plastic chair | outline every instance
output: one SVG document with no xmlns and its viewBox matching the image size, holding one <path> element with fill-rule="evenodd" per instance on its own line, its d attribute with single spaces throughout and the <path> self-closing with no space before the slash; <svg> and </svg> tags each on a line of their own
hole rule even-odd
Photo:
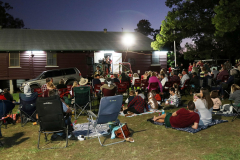
<svg viewBox="0 0 240 160">
<path fill-rule="evenodd" d="M 97 129 L 97 125 L 106 124 L 110 122 L 113 122 L 121 128 L 124 139 L 126 139 L 125 135 L 122 129 L 122 126 L 119 120 L 117 119 L 122 105 L 123 97 L 122 95 L 119 95 L 115 96 L 103 97 L 100 102 L 99 111 L 97 116 L 91 111 L 87 111 L 88 113 L 89 118 L 88 129 L 88 136 L 89 134 L 89 128 L 90 124 L 92 124 L 95 130 L 98 134 L 97 134 L 99 142 L 101 146 L 106 146 L 118 143 L 124 142 L 125 140 L 120 141 L 104 145 L 103 144 L 100 139 L 100 135 Z M 93 117 L 96 118 L 96 121 L 93 120 Z"/>
<path fill-rule="evenodd" d="M 130 86 L 130 83 L 127 81 L 125 81 L 120 83 L 128 85 L 127 86 L 127 90 Z"/>
<path fill-rule="evenodd" d="M 85 111 L 86 112 L 85 110 L 88 105 L 90 106 L 90 111 L 91 109 L 91 105 L 90 101 L 91 103 L 90 91 L 90 87 L 88 86 L 81 86 L 79 87 L 75 87 L 73 88 L 74 94 L 74 103 L 75 115 L 75 119 L 77 119 L 82 113 L 83 112 Z M 79 108 L 81 110 L 79 114 L 78 115 L 77 117 L 77 109 Z"/>
<path fill-rule="evenodd" d="M 34 88 L 34 92 L 37 92 L 38 93 L 38 97 L 42 97 L 42 93 L 43 95 L 41 88 Z"/>
<path fill-rule="evenodd" d="M 115 96 L 116 94 L 116 86 L 115 88 L 111 90 L 104 88 L 102 90 L 103 96 Z"/>
<path fill-rule="evenodd" d="M 44 97 L 39 97 L 36 102 L 36 107 L 38 115 L 38 121 L 40 125 L 38 142 L 38 146 L 37 144 L 38 149 L 40 149 L 39 147 L 40 143 L 40 139 L 41 133 L 44 133 L 45 137 L 45 141 L 49 141 L 47 139 L 48 134 L 52 133 L 65 132 L 66 136 L 66 143 L 65 147 L 61 147 L 63 148 L 67 147 L 68 143 L 68 127 L 65 123 L 65 121 L 62 103 L 59 96 L 56 95 L 52 97 L 42 98 Z M 51 148 L 42 148 L 45 149 L 53 149 Z"/>
<path fill-rule="evenodd" d="M 35 116 L 36 112 L 36 101 L 38 97 L 37 93 L 35 92 L 33 93 L 29 96 L 26 95 L 22 93 L 19 94 L 20 103 L 19 107 L 21 119 L 21 126 L 23 127 L 27 122 L 31 121 L 35 121 L 35 122 L 37 121 Z"/>
<path fill-rule="evenodd" d="M 151 92 L 153 90 L 157 90 L 159 86 L 158 82 L 153 82 L 155 83 L 150 83 L 150 85 L 148 91 L 149 92 Z"/>
<path fill-rule="evenodd" d="M 237 115 L 233 116 L 232 122 L 238 117 L 240 117 L 240 103 L 238 104 L 233 104 L 231 99 L 228 100 L 231 101 L 231 105 L 232 105 L 234 110 L 236 111 Z"/>
</svg>

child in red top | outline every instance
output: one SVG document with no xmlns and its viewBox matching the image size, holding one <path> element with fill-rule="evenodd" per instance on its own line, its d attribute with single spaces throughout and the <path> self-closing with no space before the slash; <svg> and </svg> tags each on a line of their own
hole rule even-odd
<svg viewBox="0 0 240 160">
<path fill-rule="evenodd" d="M 7 100 L 4 95 L 4 93 L 2 89 L 0 89 L 0 100 Z"/>
<path fill-rule="evenodd" d="M 188 71 L 190 75 L 192 71 L 192 69 L 193 67 L 191 63 L 189 63 Z"/>
</svg>

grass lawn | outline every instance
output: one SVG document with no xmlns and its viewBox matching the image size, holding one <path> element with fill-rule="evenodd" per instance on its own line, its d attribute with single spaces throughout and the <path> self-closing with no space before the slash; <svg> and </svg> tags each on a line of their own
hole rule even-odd
<svg viewBox="0 0 240 160">
<path fill-rule="evenodd" d="M 96 138 L 84 141 L 70 140 L 68 147 L 63 149 L 43 150 L 37 150 L 38 132 L 39 126 L 34 126 L 30 123 L 23 127 L 19 124 L 14 125 L 10 124 L 7 129 L 2 128 L 2 133 L 4 137 L 0 139 L 0 140 L 5 142 L 5 147 L 0 149 L 0 159 L 78 159 L 139 159 L 185 159 L 189 160 L 200 159 L 211 159 L 215 160 L 224 159 L 235 160 L 240 159 L 240 142 L 239 144 L 240 127 L 239 123 L 240 119 L 231 122 L 232 117 L 214 117 L 214 118 L 230 120 L 229 122 L 216 125 L 195 134 L 165 128 L 164 126 L 158 126 L 146 121 L 148 118 L 153 117 L 154 114 L 151 114 L 128 118 L 124 117 L 119 117 L 121 122 L 126 122 L 128 126 L 133 132 L 134 143 L 126 142 L 105 147 L 101 147 L 98 141 Z M 87 122 L 87 116 L 79 116 L 78 123 Z M 59 142 L 54 142 L 54 145 L 63 144 L 64 140 Z M 189 96 L 187 97 L 183 97 L 183 100 L 189 100 L 193 98 Z M 167 112 L 172 112 L 178 109 L 167 110 Z M 107 139 L 106 142 L 112 142 L 112 140 Z M 17 94 L 14 96 L 17 101 Z M 13 112 L 17 112 L 16 108 Z M 41 144 L 45 144 L 43 140 Z M 226 100 L 224 103 L 228 103 Z"/>
</svg>

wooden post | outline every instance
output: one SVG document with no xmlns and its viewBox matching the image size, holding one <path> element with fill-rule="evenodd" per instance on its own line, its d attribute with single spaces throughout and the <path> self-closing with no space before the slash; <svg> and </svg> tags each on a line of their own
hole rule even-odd
<svg viewBox="0 0 240 160">
<path fill-rule="evenodd" d="M 13 84 L 12 80 L 9 80 L 10 92 L 10 94 L 13 94 L 14 91 Z"/>
</svg>

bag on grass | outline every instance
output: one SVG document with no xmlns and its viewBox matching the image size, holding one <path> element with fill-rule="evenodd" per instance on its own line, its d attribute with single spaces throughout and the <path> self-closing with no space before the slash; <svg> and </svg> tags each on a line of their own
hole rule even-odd
<svg viewBox="0 0 240 160">
<path fill-rule="evenodd" d="M 127 124 L 126 124 L 122 126 L 122 129 L 124 133 L 126 138 L 128 138 L 131 134 L 128 128 Z M 117 138 L 125 139 L 124 138 L 124 137 L 122 133 L 121 128 L 118 129 L 118 130 L 114 132 Z"/>
</svg>

